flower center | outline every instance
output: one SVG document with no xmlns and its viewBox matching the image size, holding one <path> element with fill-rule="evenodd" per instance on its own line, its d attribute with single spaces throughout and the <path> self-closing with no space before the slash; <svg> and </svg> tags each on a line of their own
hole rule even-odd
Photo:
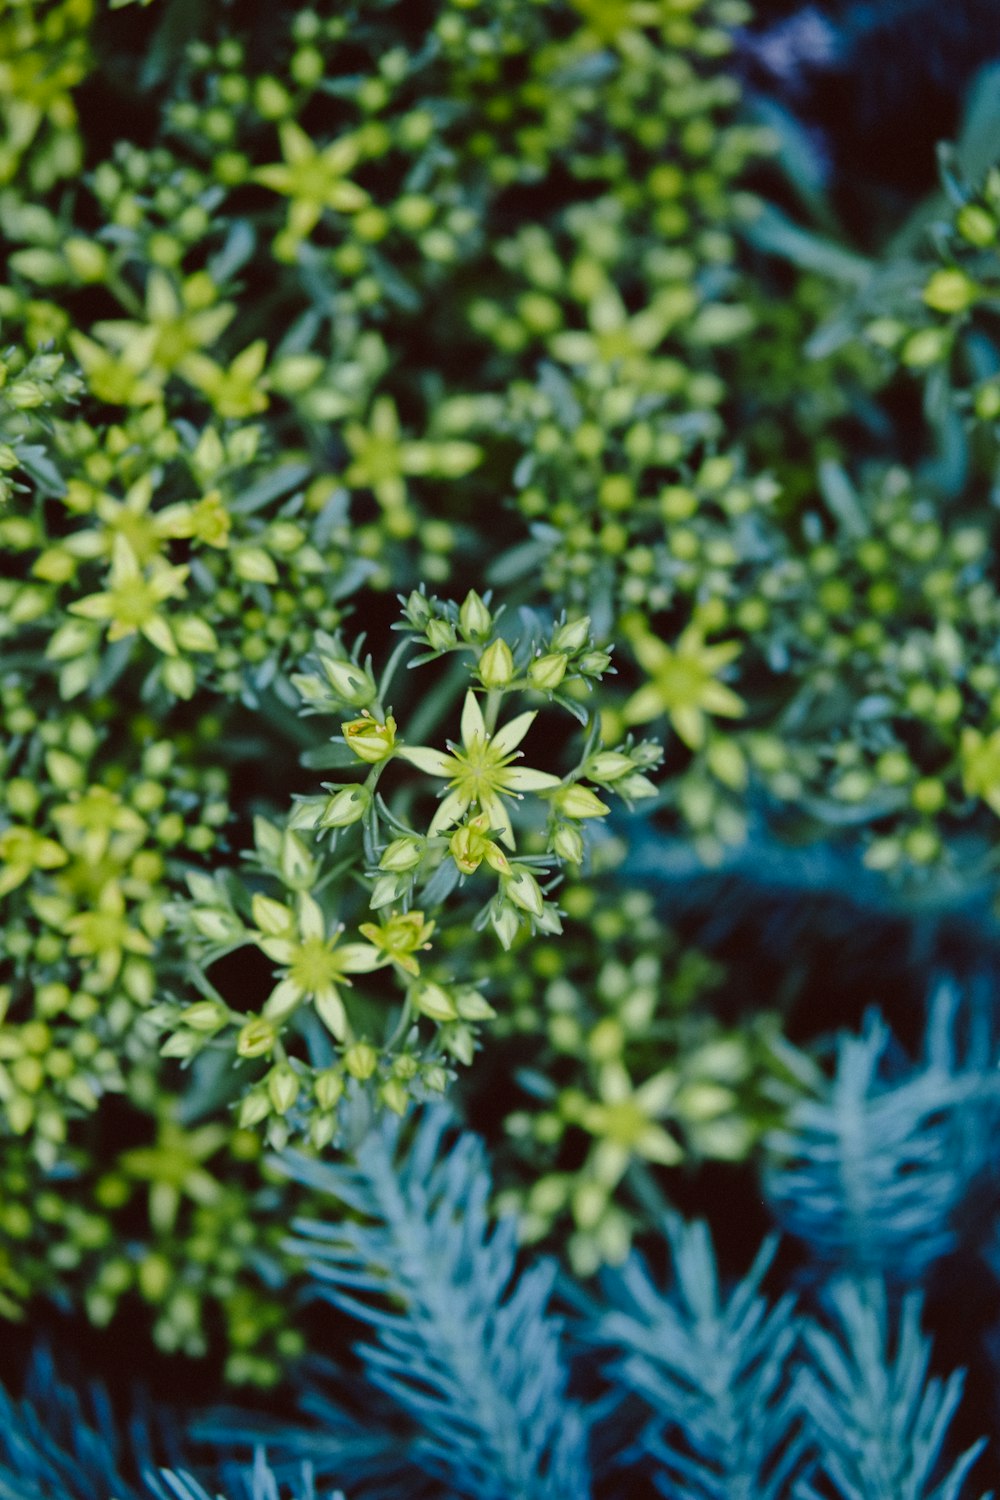
<svg viewBox="0 0 1000 1500">
<path fill-rule="evenodd" d="M 302 942 L 289 969 L 289 976 L 307 992 L 314 992 L 326 987 L 342 978 L 339 961 L 330 944 L 321 938 L 310 938 Z"/>
</svg>

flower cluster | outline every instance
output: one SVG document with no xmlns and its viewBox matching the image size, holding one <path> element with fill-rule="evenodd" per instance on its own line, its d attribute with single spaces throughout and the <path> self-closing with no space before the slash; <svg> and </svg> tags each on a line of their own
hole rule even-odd
<svg viewBox="0 0 1000 1500">
<path fill-rule="evenodd" d="M 608 656 L 595 648 L 586 617 L 505 639 L 487 600 L 471 590 L 461 605 L 415 593 L 406 601 L 401 624 L 407 636 L 377 683 L 371 665 L 336 638 L 320 634 L 309 670 L 294 676 L 307 714 L 354 711 L 330 745 L 331 759 L 365 768 L 365 777 L 298 797 L 282 825 L 258 817 L 254 863 L 282 892 L 280 899 L 231 872 L 187 877 L 192 900 L 174 908 L 174 920 L 200 958 L 202 999 L 160 1005 L 156 1018 L 171 1030 L 163 1053 L 187 1059 L 219 1047 L 267 1068 L 247 1070 L 239 1119 L 245 1127 L 267 1120 L 271 1143 L 284 1143 L 292 1129 L 307 1130 L 315 1146 L 327 1143 L 338 1131 L 337 1105 L 345 1092 L 366 1091 L 391 1110 L 444 1088 L 453 1065 L 472 1062 L 479 1025 L 496 1014 L 489 998 L 463 972 L 462 950 L 485 928 L 505 951 L 532 933 L 559 934 L 563 926 L 555 890 L 560 867 L 584 862 L 587 830 L 612 810 L 602 793 L 630 803 L 656 794 L 647 774 L 661 754 L 649 740 L 602 749 L 591 723 L 582 752 L 568 772 L 518 764 L 530 744 L 550 766 L 566 758 L 562 732 L 537 733 L 538 707 L 506 715 L 506 700 L 561 699 L 587 720 L 579 695 L 607 668 Z M 404 650 L 423 647 L 413 666 L 455 657 L 457 670 L 473 682 L 458 699 L 458 737 L 441 748 L 411 742 L 386 701 Z M 268 993 L 246 1013 L 216 989 L 208 973 L 223 957 L 251 946 L 276 966 Z M 444 715 L 460 688 L 438 698 Z"/>
</svg>

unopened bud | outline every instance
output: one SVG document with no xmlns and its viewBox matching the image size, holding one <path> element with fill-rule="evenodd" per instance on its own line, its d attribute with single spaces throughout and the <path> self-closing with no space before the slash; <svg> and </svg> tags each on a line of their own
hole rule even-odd
<svg viewBox="0 0 1000 1500">
<path fill-rule="evenodd" d="M 360 1081 L 366 1080 L 374 1073 L 378 1060 L 378 1055 L 374 1047 L 365 1042 L 357 1042 L 350 1046 L 344 1054 L 344 1065 L 351 1076 Z"/>
<path fill-rule="evenodd" d="M 399 1079 L 394 1077 L 387 1080 L 379 1090 L 379 1097 L 382 1103 L 393 1112 L 400 1116 L 405 1114 L 409 1104 L 409 1093 L 405 1084 Z"/>
<path fill-rule="evenodd" d="M 316 1075 L 313 1086 L 316 1099 L 322 1109 L 329 1111 L 335 1107 L 344 1092 L 344 1079 L 338 1070 L 331 1068 L 323 1071 Z"/>
<path fill-rule="evenodd" d="M 236 1049 L 239 1056 L 249 1058 L 266 1055 L 272 1051 L 277 1039 L 278 1030 L 275 1024 L 263 1017 L 254 1017 L 243 1026 L 238 1036 Z"/>
<path fill-rule="evenodd" d="M 544 899 L 538 882 L 526 867 L 516 865 L 511 867 L 511 874 L 502 880 L 504 893 L 513 904 L 530 915 L 537 917 L 541 915 L 544 905 Z"/>
<path fill-rule="evenodd" d="M 574 783 L 559 790 L 552 799 L 555 806 L 568 818 L 581 819 L 606 816 L 611 810 L 594 792 L 578 783 Z"/>
<path fill-rule="evenodd" d="M 509 906 L 505 906 L 498 911 L 494 905 L 489 918 L 494 931 L 504 950 L 508 951 L 511 947 L 520 925 L 515 911 Z"/>
<path fill-rule="evenodd" d="M 267 1089 L 269 1097 L 276 1114 L 285 1115 L 295 1102 L 298 1096 L 300 1085 L 298 1077 L 289 1065 L 283 1064 L 271 1069 L 267 1077 Z"/>
<path fill-rule="evenodd" d="M 457 1019 L 458 1013 L 454 1002 L 444 987 L 432 981 L 426 981 L 413 987 L 410 993 L 411 1002 L 415 1010 L 433 1020 L 440 1022 L 447 1022 Z"/>
<path fill-rule="evenodd" d="M 393 840 L 384 850 L 379 861 L 379 868 L 384 871 L 397 872 L 406 872 L 413 869 L 419 864 L 423 854 L 423 841 L 411 834 Z"/>
<path fill-rule="evenodd" d="M 188 1006 L 180 1013 L 179 1020 L 185 1025 L 197 1032 L 210 1033 L 218 1030 L 228 1022 L 228 1012 L 226 1007 L 218 1001 L 204 1000 Z"/>
<path fill-rule="evenodd" d="M 316 825 L 322 829 L 347 827 L 361 820 L 369 809 L 372 799 L 371 791 L 365 785 L 355 785 L 342 788 L 330 797 Z"/>
<path fill-rule="evenodd" d="M 459 628 L 466 641 L 482 641 L 487 637 L 492 627 L 492 615 L 485 603 L 475 590 L 470 590 L 461 606 L 459 614 Z"/>
<path fill-rule="evenodd" d="M 364 708 L 374 701 L 377 694 L 376 684 L 370 672 L 348 659 L 338 659 L 321 655 L 320 660 L 325 674 L 335 694 L 346 703 L 357 708 Z"/>
<path fill-rule="evenodd" d="M 432 650 L 440 652 L 446 651 L 456 645 L 457 639 L 454 627 L 447 621 L 436 618 L 431 620 L 427 623 L 425 634 L 428 644 Z"/>
<path fill-rule="evenodd" d="M 560 652 L 553 652 L 534 659 L 528 669 L 528 676 L 533 686 L 543 691 L 551 692 L 558 688 L 565 676 L 568 663 L 568 657 Z"/>
<path fill-rule="evenodd" d="M 590 627 L 590 616 L 584 616 L 577 620 L 565 623 L 554 634 L 551 642 L 552 650 L 571 653 L 581 649 L 588 642 Z"/>
<path fill-rule="evenodd" d="M 267 1094 L 261 1090 L 255 1090 L 243 1098 L 239 1109 L 237 1120 L 240 1129 L 250 1129 L 257 1125 L 269 1115 L 271 1106 Z"/>
<path fill-rule="evenodd" d="M 359 718 L 343 725 L 344 740 L 358 758 L 373 765 L 387 759 L 394 753 L 396 722 L 390 714 L 382 725 L 366 712 Z"/>
<path fill-rule="evenodd" d="M 610 783 L 634 770 L 634 763 L 630 755 L 617 751 L 600 751 L 587 759 L 584 770 L 588 778 L 600 783 Z"/>
<path fill-rule="evenodd" d="M 577 664 L 579 670 L 583 675 L 599 677 L 608 669 L 611 663 L 611 657 L 609 653 L 602 651 L 596 650 L 585 653 L 579 660 Z"/>
<path fill-rule="evenodd" d="M 553 837 L 553 849 L 558 857 L 575 865 L 581 864 L 584 856 L 584 843 L 580 830 L 568 824 L 558 824 Z"/>
<path fill-rule="evenodd" d="M 479 658 L 477 669 L 480 680 L 486 689 L 497 689 L 506 687 L 514 678 L 514 664 L 512 652 L 505 640 L 499 638 L 490 644 Z"/>
</svg>

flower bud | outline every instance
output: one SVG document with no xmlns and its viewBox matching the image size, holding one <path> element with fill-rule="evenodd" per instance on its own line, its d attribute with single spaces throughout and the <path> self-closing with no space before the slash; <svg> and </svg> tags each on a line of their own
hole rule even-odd
<svg viewBox="0 0 1000 1500">
<path fill-rule="evenodd" d="M 436 618 L 430 620 L 426 627 L 425 634 L 428 644 L 432 650 L 440 652 L 446 651 L 456 645 L 457 639 L 454 628 L 449 622 Z"/>
<path fill-rule="evenodd" d="M 410 883 L 405 878 L 405 874 L 390 873 L 379 876 L 375 883 L 369 901 L 369 905 L 372 910 L 377 910 L 396 901 L 408 888 Z"/>
<path fill-rule="evenodd" d="M 584 842 L 580 831 L 572 825 L 561 823 L 556 828 L 553 838 L 553 850 L 559 858 L 576 865 L 581 864 L 584 856 Z"/>
<path fill-rule="evenodd" d="M 401 1117 L 405 1114 L 409 1104 L 409 1093 L 405 1084 L 399 1079 L 394 1077 L 387 1080 L 379 1090 L 380 1101 L 389 1109 Z"/>
<path fill-rule="evenodd" d="M 552 638 L 551 645 L 552 650 L 571 653 L 581 649 L 588 642 L 591 621 L 589 616 L 584 616 L 576 620 L 568 622 L 558 628 Z"/>
<path fill-rule="evenodd" d="M 403 873 L 413 869 L 419 864 L 423 854 L 423 841 L 414 835 L 407 835 L 394 840 L 387 845 L 379 860 L 379 869 L 386 871 Z"/>
<path fill-rule="evenodd" d="M 344 787 L 330 797 L 316 825 L 322 829 L 347 827 L 361 820 L 369 809 L 372 799 L 372 792 L 365 785 L 354 785 Z"/>
<path fill-rule="evenodd" d="M 221 908 L 199 908 L 191 912 L 191 923 L 199 934 L 211 941 L 225 943 L 238 938 L 243 932 L 242 924 L 233 913 Z"/>
<path fill-rule="evenodd" d="M 517 907 L 535 917 L 541 916 L 544 906 L 544 899 L 538 882 L 525 866 L 511 866 L 511 874 L 502 879 L 502 888 L 507 898 Z"/>
<path fill-rule="evenodd" d="M 637 801 L 654 797 L 658 794 L 658 790 L 654 783 L 640 773 L 635 773 L 618 780 L 615 784 L 615 789 L 618 794 L 627 801 Z"/>
<path fill-rule="evenodd" d="M 338 659 L 321 654 L 320 661 L 331 687 L 338 698 L 354 707 L 361 709 L 372 703 L 377 695 L 377 688 L 370 671 L 347 659 Z"/>
<path fill-rule="evenodd" d="M 279 1115 L 285 1115 L 297 1099 L 300 1087 L 299 1078 L 288 1064 L 279 1064 L 271 1069 L 267 1077 L 267 1092 L 274 1110 Z"/>
<path fill-rule="evenodd" d="M 569 660 L 562 652 L 555 652 L 535 658 L 528 667 L 528 677 L 532 685 L 540 690 L 550 692 L 555 690 L 563 682 Z"/>
<path fill-rule="evenodd" d="M 317 874 L 317 863 L 304 842 L 297 833 L 290 829 L 286 829 L 281 838 L 279 860 L 280 872 L 287 885 L 295 889 L 303 889 L 313 884 Z"/>
<path fill-rule="evenodd" d="M 475 590 L 470 590 L 461 606 L 459 614 L 459 630 L 466 641 L 482 641 L 488 636 L 493 622 L 491 613 L 482 599 Z"/>
<path fill-rule="evenodd" d="M 357 1042 L 350 1046 L 344 1054 L 344 1065 L 351 1076 L 360 1081 L 366 1080 L 374 1073 L 378 1060 L 378 1054 L 374 1047 L 365 1042 Z"/>
<path fill-rule="evenodd" d="M 477 669 L 480 680 L 486 689 L 498 689 L 506 687 L 514 678 L 514 662 L 510 647 L 502 638 L 498 638 L 489 645 L 479 658 Z"/>
<path fill-rule="evenodd" d="M 243 1026 L 237 1038 L 237 1054 L 242 1057 L 251 1058 L 266 1055 L 272 1051 L 278 1036 L 278 1028 L 273 1022 L 263 1017 L 254 1017 Z"/>
<path fill-rule="evenodd" d="M 392 716 L 388 715 L 384 723 L 380 724 L 366 711 L 361 717 L 343 725 L 343 734 L 346 743 L 358 758 L 369 764 L 376 764 L 389 758 L 394 752 L 396 723 Z"/>
<path fill-rule="evenodd" d="M 188 1006 L 180 1013 L 179 1020 L 196 1032 L 211 1033 L 217 1031 L 228 1022 L 228 1009 L 220 1002 L 206 999 Z"/>
<path fill-rule="evenodd" d="M 254 893 L 251 904 L 252 917 L 257 928 L 267 936 L 287 936 L 295 932 L 295 917 L 290 908 L 283 903 L 260 893 Z"/>
<path fill-rule="evenodd" d="M 442 1034 L 442 1042 L 445 1050 L 466 1066 L 470 1066 L 474 1058 L 475 1046 L 475 1040 L 472 1031 L 461 1022 L 449 1027 Z"/>
<path fill-rule="evenodd" d="M 619 751 L 601 751 L 588 758 L 584 767 L 584 772 L 588 778 L 600 783 L 610 783 L 634 770 L 634 763 L 631 756 Z"/>
<path fill-rule="evenodd" d="M 455 998 L 458 1014 L 462 1020 L 470 1022 L 482 1021 L 494 1019 L 497 1013 L 494 1009 L 478 990 L 468 988 L 458 993 Z"/>
<path fill-rule="evenodd" d="M 567 818 L 580 819 L 606 816 L 611 809 L 592 791 L 578 783 L 574 783 L 555 792 L 552 802 Z"/>
<path fill-rule="evenodd" d="M 240 1105 L 237 1118 L 239 1129 L 251 1129 L 267 1117 L 270 1112 L 270 1101 L 266 1093 L 261 1090 L 255 1090 L 245 1096 Z"/>
<path fill-rule="evenodd" d="M 316 1099 L 321 1109 L 329 1111 L 334 1108 L 344 1093 L 344 1080 L 339 1070 L 330 1067 L 316 1075 L 313 1086 Z"/>
<path fill-rule="evenodd" d="M 585 653 L 579 660 L 577 664 L 579 671 L 583 674 L 588 676 L 601 677 L 611 664 L 611 657 L 609 653 L 602 651 L 596 650 Z"/>
<path fill-rule="evenodd" d="M 322 1150 L 332 1141 L 337 1129 L 336 1117 L 331 1114 L 313 1115 L 309 1128 L 309 1139 L 314 1148 L 318 1151 Z"/>
<path fill-rule="evenodd" d="M 458 1011 L 453 1000 L 444 987 L 432 981 L 425 981 L 411 988 L 410 997 L 414 1010 L 437 1022 L 449 1022 L 457 1019 Z"/>
<path fill-rule="evenodd" d="M 422 1081 L 427 1089 L 436 1093 L 444 1093 L 448 1084 L 448 1074 L 445 1068 L 438 1064 L 433 1064 L 424 1068 L 422 1074 Z"/>
<path fill-rule="evenodd" d="M 515 911 L 508 905 L 499 910 L 495 906 L 491 909 L 490 918 L 494 931 L 504 950 L 508 951 L 511 947 L 520 925 Z"/>
</svg>

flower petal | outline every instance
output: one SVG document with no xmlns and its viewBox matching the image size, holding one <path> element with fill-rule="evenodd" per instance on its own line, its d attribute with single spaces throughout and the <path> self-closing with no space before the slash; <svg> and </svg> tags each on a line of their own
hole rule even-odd
<svg viewBox="0 0 1000 1500">
<path fill-rule="evenodd" d="M 627 725 L 646 723 L 659 717 L 665 710 L 663 695 L 659 687 L 653 682 L 641 686 L 627 701 L 622 710 L 623 722 Z"/>
<path fill-rule="evenodd" d="M 520 744 L 537 715 L 537 709 L 520 714 L 510 721 L 492 737 L 491 748 L 501 755 L 509 754 Z"/>
<path fill-rule="evenodd" d="M 263 1014 L 273 1020 L 283 1020 L 296 1008 L 305 993 L 301 985 L 293 979 L 285 977 L 272 991 L 263 1008 Z"/>
<path fill-rule="evenodd" d="M 546 790 L 560 785 L 561 778 L 553 774 L 529 768 L 511 767 L 502 771 L 502 789 L 514 792 Z M 496 780 L 501 781 L 499 775 Z"/>
<path fill-rule="evenodd" d="M 515 843 L 508 813 L 506 808 L 499 796 L 492 792 L 480 792 L 480 804 L 488 819 L 490 828 L 496 832 L 498 837 L 511 849 L 515 848 Z"/>
<path fill-rule="evenodd" d="M 396 759 L 402 758 L 428 774 L 452 778 L 459 769 L 458 763 L 453 756 L 442 751 L 435 750 L 429 747 L 400 745 L 396 749 Z"/>
<path fill-rule="evenodd" d="M 355 973 L 370 972 L 390 962 L 388 956 L 372 945 L 365 943 L 351 943 L 335 948 L 335 956 L 340 970 L 345 973 Z"/>
<path fill-rule="evenodd" d="M 321 909 L 316 901 L 307 892 L 301 892 L 298 900 L 299 918 L 299 929 L 304 939 L 323 939 L 326 935 L 326 925 Z"/>
<path fill-rule="evenodd" d="M 348 1025 L 345 1008 L 336 989 L 331 986 L 316 993 L 313 999 L 314 1007 L 323 1023 L 338 1041 L 343 1041 L 346 1036 Z"/>
<path fill-rule="evenodd" d="M 477 738 L 482 743 L 486 738 L 486 726 L 478 700 L 473 692 L 469 690 L 466 695 L 462 711 L 460 731 L 463 745 L 468 749 Z"/>
<path fill-rule="evenodd" d="M 462 817 L 468 808 L 472 799 L 470 794 L 464 791 L 454 790 L 447 795 L 440 804 L 428 830 L 428 836 L 433 836 L 445 829 L 450 827 Z"/>
</svg>

